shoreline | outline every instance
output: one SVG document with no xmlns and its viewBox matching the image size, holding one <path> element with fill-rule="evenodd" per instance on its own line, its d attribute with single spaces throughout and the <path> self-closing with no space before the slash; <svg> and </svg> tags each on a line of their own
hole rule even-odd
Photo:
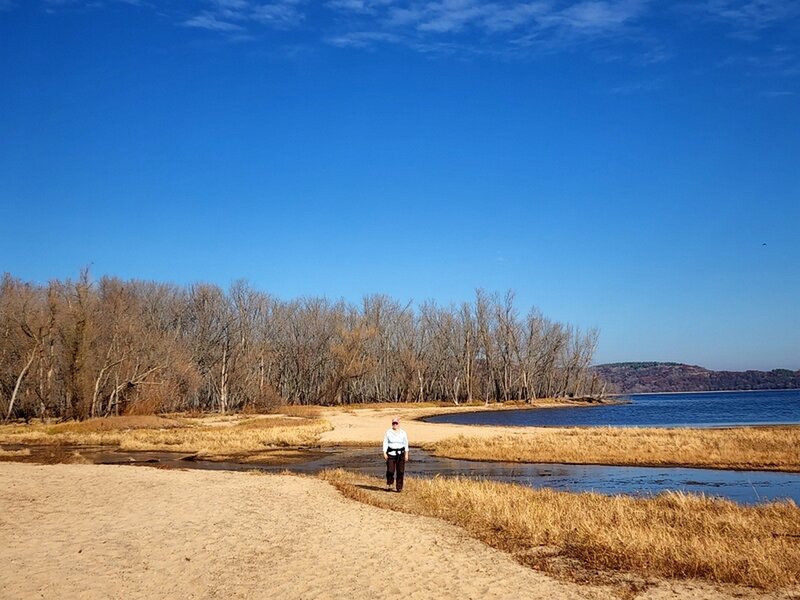
<svg viewBox="0 0 800 600">
<path fill-rule="evenodd" d="M 532 405 L 406 406 L 335 407 L 319 408 L 313 436 L 274 437 L 258 423 L 267 423 L 277 415 L 213 417 L 168 431 L 159 429 L 160 417 L 150 417 L 147 425 L 152 429 L 124 430 L 125 420 L 114 429 L 113 418 L 96 426 L 88 422 L 88 434 L 47 435 L 43 427 L 32 425 L 29 430 L 11 434 L 0 435 L 0 456 L 13 460 L 25 446 L 60 447 L 68 450 L 53 453 L 50 462 L 57 462 L 56 454 L 67 455 L 69 447 L 96 446 L 124 452 L 178 452 L 213 462 L 257 463 L 270 464 L 280 453 L 294 453 L 334 447 L 378 448 L 393 416 L 399 416 L 414 449 L 422 448 L 439 457 L 479 462 L 588 466 L 708 469 L 720 471 L 800 472 L 800 461 L 791 444 L 800 444 L 800 424 L 760 424 L 744 426 L 725 425 L 705 428 L 481 425 L 473 424 L 431 423 L 424 419 L 437 415 L 545 409 L 591 407 L 595 404 L 550 401 Z M 202 446 L 211 438 L 220 442 L 215 446 Z M 163 422 L 168 428 L 178 423 L 174 418 Z M 107 427 L 106 433 L 94 433 L 100 425 Z M 686 447 L 696 448 L 691 452 L 684 452 Z M 465 444 L 473 450 L 464 451 Z"/>
<path fill-rule="evenodd" d="M 560 427 L 475 425 L 426 422 L 422 419 L 428 416 L 458 412 L 458 408 L 443 411 L 439 408 L 395 410 L 390 408 L 373 409 L 340 413 L 332 412 L 324 415 L 333 428 L 320 436 L 320 446 L 377 446 L 391 418 L 400 415 L 401 425 L 408 433 L 412 448 L 421 447 L 440 457 L 486 462 L 513 462 L 523 464 L 557 464 L 635 467 L 712 469 L 718 471 L 764 471 L 794 473 L 800 472 L 800 464 L 791 440 L 800 436 L 800 424 L 709 428 L 662 428 Z M 754 450 L 764 446 L 765 435 L 782 430 L 787 432 L 778 445 L 759 452 Z M 472 453 L 463 451 L 458 442 L 461 438 L 473 449 Z M 699 452 L 684 452 L 684 447 L 700 448 Z"/>
<path fill-rule="evenodd" d="M 609 394 L 609 396 L 621 397 L 636 395 L 634 396 L 647 395 L 679 395 L 702 394 L 742 393 L 775 392 L 800 392 L 800 388 L 785 388 L 773 389 L 768 389 L 729 390 L 709 390 L 687 391 L 657 392 L 629 392 L 617 394 Z"/>
</svg>

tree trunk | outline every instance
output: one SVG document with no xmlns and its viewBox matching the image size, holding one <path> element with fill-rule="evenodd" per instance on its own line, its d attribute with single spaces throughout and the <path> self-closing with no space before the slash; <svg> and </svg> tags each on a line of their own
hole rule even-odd
<svg viewBox="0 0 800 600">
<path fill-rule="evenodd" d="M 7 423 L 13 411 L 14 404 L 23 380 L 34 360 L 36 354 L 37 348 L 33 348 L 26 364 L 17 377 L 14 389 L 11 396 L 5 420 Z"/>
<path fill-rule="evenodd" d="M 99 393 L 105 374 L 112 368 L 122 362 L 122 358 L 113 363 L 104 365 L 101 369 L 95 382 L 92 400 L 90 410 L 90 417 L 93 418 L 97 416 L 97 406 Z"/>
<path fill-rule="evenodd" d="M 221 370 L 220 395 L 220 412 L 225 415 L 227 408 L 228 397 L 228 392 L 227 345 L 226 343 L 223 348 L 223 352 Z"/>
</svg>

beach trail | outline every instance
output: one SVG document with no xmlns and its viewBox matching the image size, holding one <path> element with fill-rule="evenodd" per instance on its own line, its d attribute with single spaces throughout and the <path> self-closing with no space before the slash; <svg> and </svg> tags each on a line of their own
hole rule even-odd
<svg viewBox="0 0 800 600">
<path fill-rule="evenodd" d="M 352 444 L 361 445 L 374 445 L 379 448 L 385 432 L 390 426 L 391 420 L 394 416 L 401 416 L 401 427 L 408 433 L 411 446 L 434 444 L 442 440 L 460 435 L 487 438 L 503 435 L 514 434 L 533 436 L 538 435 L 539 429 L 530 427 L 474 426 L 440 423 L 430 423 L 419 420 L 421 417 L 452 412 L 463 412 L 464 408 L 445 407 L 429 408 L 407 408 L 396 409 L 388 408 L 354 408 L 350 410 L 337 409 L 324 411 L 323 416 L 332 426 L 331 430 L 323 433 L 320 437 L 320 444 L 325 445 Z M 469 411 L 497 410 L 496 407 L 473 407 Z"/>
</svg>

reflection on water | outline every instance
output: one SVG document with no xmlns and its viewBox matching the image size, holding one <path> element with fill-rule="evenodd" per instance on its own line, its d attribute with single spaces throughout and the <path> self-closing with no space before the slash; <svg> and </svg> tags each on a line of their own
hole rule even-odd
<svg viewBox="0 0 800 600">
<path fill-rule="evenodd" d="M 412 449 L 412 458 L 407 467 L 409 477 L 462 476 L 522 484 L 535 488 L 549 487 L 556 490 L 577 492 L 590 491 L 606 494 L 653 495 L 669 490 L 723 497 L 745 504 L 788 498 L 800 505 L 800 474 L 756 471 L 741 471 L 656 467 L 618 467 L 587 465 L 497 463 L 439 458 L 418 449 Z M 247 464 L 232 462 L 198 461 L 188 454 L 152 452 L 122 452 L 102 447 L 63 448 L 59 447 L 25 447 L 32 449 L 29 456 L 15 459 L 36 462 L 57 462 L 78 459 L 98 464 L 140 464 L 165 468 L 280 472 L 285 470 L 301 473 L 316 473 L 325 469 L 342 468 L 381 477 L 385 469 L 379 449 L 328 448 L 304 451 L 287 461 L 285 453 L 279 454 L 270 462 Z M 10 451 L 18 447 L 5 446 Z"/>
</svg>

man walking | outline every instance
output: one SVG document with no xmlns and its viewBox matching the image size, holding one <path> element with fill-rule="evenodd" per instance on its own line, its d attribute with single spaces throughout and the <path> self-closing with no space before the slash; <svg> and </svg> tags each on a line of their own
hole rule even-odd
<svg viewBox="0 0 800 600">
<path fill-rule="evenodd" d="M 391 428 L 387 430 L 383 442 L 383 455 L 387 465 L 386 476 L 386 487 L 387 491 L 391 490 L 392 485 L 396 482 L 396 491 L 401 493 L 403 486 L 405 463 L 408 459 L 409 455 L 409 444 L 406 432 L 399 427 L 399 417 L 392 418 Z"/>
</svg>

